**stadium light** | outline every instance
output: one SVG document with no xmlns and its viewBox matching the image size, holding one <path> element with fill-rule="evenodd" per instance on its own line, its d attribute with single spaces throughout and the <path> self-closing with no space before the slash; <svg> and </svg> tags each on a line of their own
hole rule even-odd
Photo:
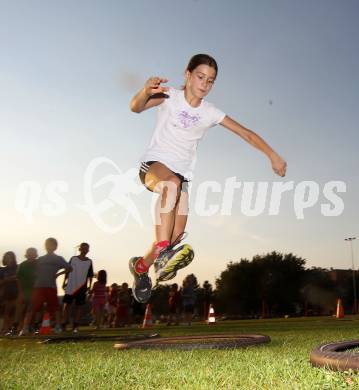
<svg viewBox="0 0 359 390">
<path fill-rule="evenodd" d="M 357 314 L 358 305 L 357 304 L 357 300 L 356 281 L 356 273 L 354 264 L 354 260 L 353 247 L 352 242 L 357 238 L 355 237 L 348 237 L 350 238 L 345 238 L 344 240 L 349 242 L 350 244 L 351 255 L 352 267 L 353 286 L 354 304 L 354 314 Z"/>
</svg>

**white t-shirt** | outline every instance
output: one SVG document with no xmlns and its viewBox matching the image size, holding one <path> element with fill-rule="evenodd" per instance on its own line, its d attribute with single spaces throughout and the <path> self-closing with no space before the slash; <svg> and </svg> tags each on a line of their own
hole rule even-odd
<svg viewBox="0 0 359 390">
<path fill-rule="evenodd" d="M 86 284 L 88 277 L 93 277 L 93 273 L 92 260 L 88 258 L 82 260 L 77 256 L 73 256 L 69 262 L 73 269 L 68 275 L 68 282 L 65 288 L 65 294 L 72 295 L 74 294 Z"/>
<path fill-rule="evenodd" d="M 194 166 L 196 161 L 196 152 L 198 143 L 204 136 L 209 128 L 219 124 L 224 118 L 226 114 L 217 108 L 212 104 L 202 99 L 200 106 L 196 107 L 192 107 L 186 100 L 184 94 L 184 90 L 179 90 L 169 87 L 168 96 L 158 107 L 158 112 L 155 130 L 149 145 L 145 153 L 142 157 L 141 161 L 158 161 L 164 164 L 175 173 L 179 173 L 187 179 L 192 179 Z"/>
</svg>

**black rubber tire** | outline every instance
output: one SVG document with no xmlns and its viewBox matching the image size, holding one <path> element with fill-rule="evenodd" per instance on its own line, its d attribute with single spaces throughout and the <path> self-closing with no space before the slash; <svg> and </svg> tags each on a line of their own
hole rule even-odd
<svg viewBox="0 0 359 390">
<path fill-rule="evenodd" d="M 134 341 L 151 339 L 161 337 L 156 333 L 154 334 L 140 334 L 119 336 L 113 335 L 107 335 L 85 334 L 73 335 L 65 336 L 67 335 L 59 336 L 53 336 L 42 340 L 37 343 L 43 344 L 56 343 L 76 342 L 80 342 L 84 341 L 87 342 L 110 341 L 114 341 L 129 342 Z"/>
<path fill-rule="evenodd" d="M 320 367 L 328 368 L 332 370 L 339 371 L 346 371 L 350 369 L 355 371 L 359 371 L 359 353 L 352 352 L 348 352 L 348 350 L 359 347 L 359 339 L 355 339 L 357 340 L 352 340 L 339 342 L 329 343 L 322 344 L 313 350 L 310 354 L 310 361 L 313 366 Z"/>
<path fill-rule="evenodd" d="M 132 349 L 136 348 L 139 349 L 173 349 L 182 350 L 205 349 L 227 349 L 247 347 L 269 343 L 271 341 L 269 336 L 256 334 L 216 334 L 214 335 L 180 336 L 154 339 L 152 340 L 137 341 L 126 343 L 115 344 L 114 348 L 121 350 Z"/>
</svg>

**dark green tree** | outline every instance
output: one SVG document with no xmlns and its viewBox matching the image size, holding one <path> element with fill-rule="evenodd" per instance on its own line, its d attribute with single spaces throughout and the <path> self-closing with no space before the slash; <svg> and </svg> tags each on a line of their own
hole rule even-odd
<svg viewBox="0 0 359 390">
<path fill-rule="evenodd" d="M 216 295 L 217 309 L 228 314 L 255 317 L 263 315 L 268 315 L 273 316 L 287 314 L 293 314 L 297 312 L 302 302 L 301 289 L 305 272 L 305 260 L 292 254 L 282 254 L 274 251 L 270 253 L 253 257 L 252 261 L 245 259 L 241 259 L 240 262 L 231 262 L 227 265 L 227 269 L 221 273 L 220 277 L 216 281 Z"/>
</svg>

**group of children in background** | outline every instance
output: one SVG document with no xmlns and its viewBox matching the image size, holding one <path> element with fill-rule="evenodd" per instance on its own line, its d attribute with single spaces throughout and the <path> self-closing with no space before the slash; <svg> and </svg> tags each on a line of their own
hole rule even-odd
<svg viewBox="0 0 359 390">
<path fill-rule="evenodd" d="M 66 329 L 69 320 L 72 303 L 76 304 L 73 319 L 73 331 L 77 333 L 84 305 L 90 303 L 94 325 L 99 329 L 107 321 L 109 326 L 117 326 L 129 324 L 129 309 L 131 305 L 131 293 L 126 282 L 119 287 L 114 282 L 109 289 L 107 285 L 107 274 L 105 270 L 97 271 L 97 280 L 92 285 L 92 280 L 94 276 L 92 260 L 87 257 L 90 247 L 86 242 L 79 245 L 79 254 L 72 257 L 68 262 L 62 257 L 55 254 L 58 244 L 56 239 L 48 238 L 45 242 L 46 254 L 39 257 L 36 248 L 27 248 L 25 255 L 25 260 L 17 265 L 16 254 L 10 250 L 3 255 L 3 267 L 0 267 L 0 318 L 2 322 L 0 329 L 1 334 L 12 335 L 26 335 L 38 328 L 41 322 L 44 309 L 48 312 L 51 320 L 55 324 L 54 332 L 59 333 Z M 63 285 L 64 293 L 62 309 L 57 294 L 56 280 L 60 275 L 65 275 Z"/>
<path fill-rule="evenodd" d="M 72 257 L 68 262 L 62 257 L 55 254 L 58 244 L 56 239 L 48 238 L 45 242 L 46 254 L 39 257 L 36 248 L 27 248 L 25 255 L 25 260 L 18 265 L 15 253 L 11 251 L 7 252 L 3 255 L 3 267 L 0 267 L 0 332 L 4 335 L 26 335 L 37 331 L 41 323 L 44 311 L 47 311 L 54 326 L 54 332 L 59 333 L 65 330 L 72 316 L 72 329 L 74 333 L 78 333 L 78 328 L 85 311 L 91 307 L 92 323 L 98 330 L 102 327 L 116 327 L 130 325 L 133 321 L 137 322 L 143 314 L 143 306 L 133 299 L 132 291 L 127 283 L 107 285 L 107 274 L 105 270 L 99 270 L 96 275 L 97 280 L 93 283 L 94 273 L 92 260 L 87 257 L 90 247 L 88 243 L 80 243 L 79 248 L 79 254 Z M 195 294 L 193 284 L 189 276 L 184 280 L 183 287 L 179 292 L 177 283 L 171 286 L 168 299 L 169 313 L 168 324 L 178 324 L 180 314 L 183 308 L 186 322 L 190 324 L 194 309 Z M 63 288 L 65 293 L 62 300 L 62 308 L 57 292 L 56 278 L 64 274 Z"/>
</svg>

